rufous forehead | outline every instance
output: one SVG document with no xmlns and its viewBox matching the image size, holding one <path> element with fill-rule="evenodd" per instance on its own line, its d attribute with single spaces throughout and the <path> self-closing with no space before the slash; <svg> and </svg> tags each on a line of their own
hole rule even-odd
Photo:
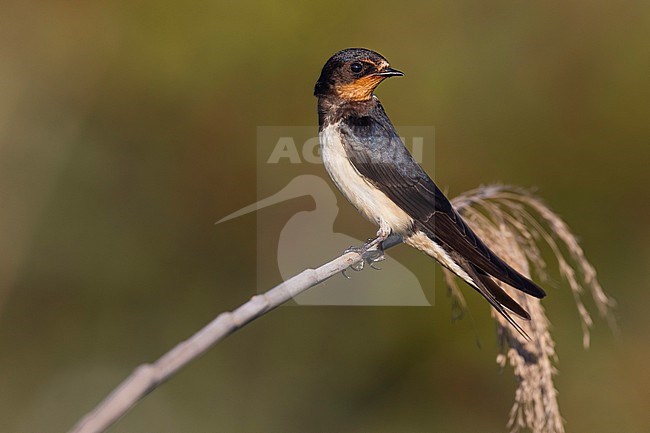
<svg viewBox="0 0 650 433">
<path fill-rule="evenodd" d="M 376 65 L 380 70 L 383 69 L 388 68 L 390 66 L 388 62 L 384 60 L 383 60 Z"/>
<path fill-rule="evenodd" d="M 370 59 L 364 59 L 363 62 L 369 63 L 373 65 L 379 70 L 387 68 L 390 66 L 388 62 L 384 60 L 380 60 L 379 62 L 375 62 L 374 60 Z"/>
</svg>

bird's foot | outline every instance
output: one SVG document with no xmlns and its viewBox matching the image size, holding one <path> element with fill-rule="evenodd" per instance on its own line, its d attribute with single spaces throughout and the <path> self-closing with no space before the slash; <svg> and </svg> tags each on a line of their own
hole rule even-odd
<svg viewBox="0 0 650 433">
<path fill-rule="evenodd" d="M 363 268 L 363 260 L 362 262 L 352 265 L 345 269 L 341 271 L 341 274 L 347 279 L 351 279 L 351 278 L 347 273 L 348 270 L 351 269 L 355 271 L 361 271 Z M 363 254 L 363 250 L 362 252 L 363 247 L 357 247 L 351 246 L 344 251 L 344 255 L 345 254 L 352 252 Z"/>
<path fill-rule="evenodd" d="M 343 276 L 349 279 L 351 278 L 346 272 L 348 268 L 358 272 L 363 270 L 367 263 L 372 268 L 376 270 L 382 270 L 374 264 L 385 260 L 384 250 L 381 247 L 381 242 L 386 238 L 378 237 L 379 238 L 369 240 L 362 247 L 351 247 L 345 250 L 345 253 L 354 252 L 359 254 L 363 257 L 361 261 L 350 266 L 342 272 Z"/>
<path fill-rule="evenodd" d="M 351 269 L 355 271 L 362 271 L 364 267 L 364 260 L 359 261 L 361 262 L 351 265 L 341 273 L 347 278 L 350 279 L 350 277 L 346 273 L 347 269 Z M 365 245 L 361 247 L 356 247 L 352 246 L 345 250 L 344 254 L 352 252 L 360 254 L 363 257 L 367 252 Z"/>
<path fill-rule="evenodd" d="M 383 250 L 379 248 L 373 250 L 367 251 L 364 255 L 362 263 L 364 262 L 368 264 L 372 268 L 376 270 L 382 270 L 374 264 L 385 260 L 385 255 Z"/>
</svg>

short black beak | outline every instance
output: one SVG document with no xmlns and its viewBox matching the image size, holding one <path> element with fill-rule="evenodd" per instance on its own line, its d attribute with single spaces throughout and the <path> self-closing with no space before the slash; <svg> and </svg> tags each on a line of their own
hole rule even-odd
<svg viewBox="0 0 650 433">
<path fill-rule="evenodd" d="M 400 76 L 406 75 L 402 72 L 398 70 L 389 67 L 384 69 L 376 74 L 377 75 L 385 77 Z"/>
</svg>

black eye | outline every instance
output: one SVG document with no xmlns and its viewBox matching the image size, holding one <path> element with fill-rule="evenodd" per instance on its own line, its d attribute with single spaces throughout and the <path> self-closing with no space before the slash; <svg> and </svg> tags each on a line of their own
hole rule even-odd
<svg viewBox="0 0 650 433">
<path fill-rule="evenodd" d="M 362 71 L 363 67 L 363 65 L 362 64 L 358 62 L 355 62 L 350 65 L 350 70 L 354 73 L 358 73 Z"/>
</svg>

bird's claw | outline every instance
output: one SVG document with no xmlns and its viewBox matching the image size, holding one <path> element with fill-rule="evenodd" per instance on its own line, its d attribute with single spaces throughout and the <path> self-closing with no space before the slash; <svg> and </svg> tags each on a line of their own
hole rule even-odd
<svg viewBox="0 0 650 433">
<path fill-rule="evenodd" d="M 347 268 L 342 271 L 341 272 L 343 276 L 347 279 L 351 279 L 351 278 L 347 273 L 348 269 L 351 269 L 355 271 L 361 271 L 363 268 L 363 260 L 359 263 L 351 265 Z M 352 252 L 357 253 L 362 255 L 366 253 L 365 252 L 364 247 L 357 247 L 351 246 L 344 251 L 344 255 L 345 254 Z"/>
<path fill-rule="evenodd" d="M 372 268 L 376 270 L 382 270 L 374 264 L 385 260 L 385 256 L 383 250 L 377 249 L 373 250 L 367 251 L 364 255 L 362 263 L 364 262 L 368 264 Z"/>
<path fill-rule="evenodd" d="M 344 251 L 344 255 L 345 254 L 352 252 L 362 254 L 365 252 L 365 248 L 363 247 L 359 247 L 351 246 Z"/>
<path fill-rule="evenodd" d="M 384 252 L 378 246 L 373 244 L 374 239 L 370 239 L 363 247 L 351 247 L 345 250 L 345 253 L 354 252 L 359 254 L 363 257 L 361 261 L 350 266 L 346 269 L 342 271 L 343 276 L 348 279 L 352 278 L 345 272 L 349 269 L 351 269 L 358 272 L 363 270 L 366 263 L 372 268 L 376 270 L 382 270 L 374 264 L 376 263 L 385 260 Z"/>
</svg>

